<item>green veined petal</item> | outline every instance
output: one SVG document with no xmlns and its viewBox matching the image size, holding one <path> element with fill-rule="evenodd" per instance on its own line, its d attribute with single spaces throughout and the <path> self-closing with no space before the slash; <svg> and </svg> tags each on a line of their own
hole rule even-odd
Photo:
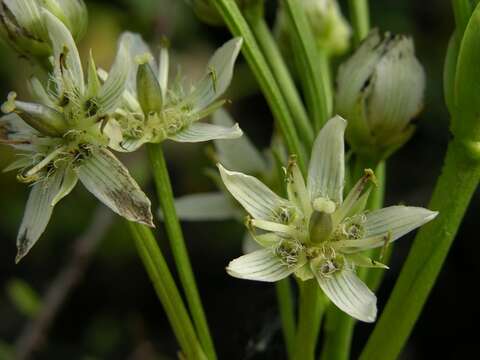
<svg viewBox="0 0 480 360">
<path fill-rule="evenodd" d="M 63 175 L 61 184 L 58 192 L 52 201 L 51 205 L 54 206 L 61 200 L 69 194 L 73 190 L 76 185 L 78 181 L 78 177 L 76 172 L 72 166 L 68 166 L 64 169 L 62 169 Z"/>
<path fill-rule="evenodd" d="M 122 100 L 123 93 L 126 88 L 126 84 L 133 67 L 132 64 L 130 52 L 130 47 L 133 40 L 130 33 L 124 33 L 120 38 L 116 57 L 106 80 L 100 90 L 97 100 L 99 105 L 100 113 L 104 114 L 115 110 Z"/>
<path fill-rule="evenodd" d="M 61 171 L 55 171 L 52 175 L 37 183 L 33 186 L 28 199 L 24 215 L 17 238 L 17 253 L 16 262 L 19 262 L 30 250 L 33 247 L 45 230 L 52 214 L 54 206 L 52 205 L 52 201 L 59 192 L 62 184 L 63 174 Z"/>
<path fill-rule="evenodd" d="M 52 43 L 54 55 L 54 70 L 57 80 L 57 86 L 66 80 L 71 81 L 77 91 L 78 90 L 82 95 L 84 92 L 84 75 L 78 51 L 75 43 L 70 32 L 60 20 L 48 11 L 44 9 L 43 12 L 50 38 Z M 66 90 L 64 89 L 57 89 L 60 90 Z M 74 89 L 66 89 L 70 90 Z"/>
<path fill-rule="evenodd" d="M 217 139 L 235 139 L 240 137 L 243 133 L 237 124 L 231 127 L 226 127 L 214 125 L 206 123 L 194 123 L 174 135 L 169 137 L 171 140 L 179 142 L 189 142 L 193 143 L 198 142 L 202 142 Z"/>
<path fill-rule="evenodd" d="M 277 281 L 287 277 L 295 271 L 297 267 L 285 265 L 279 257 L 275 255 L 271 249 L 262 249 L 246 255 L 244 255 L 230 262 L 226 270 L 229 275 L 242 279 L 270 282 Z"/>
<path fill-rule="evenodd" d="M 338 115 L 327 122 L 318 135 L 314 143 L 308 172 L 307 187 L 312 200 L 318 197 L 326 198 L 337 203 L 337 205 L 342 203 L 343 195 L 345 166 L 344 153 L 344 133 L 346 126 L 346 121 Z"/>
<path fill-rule="evenodd" d="M 226 170 L 220 163 L 218 165 L 222 179 L 225 185 L 234 198 L 238 201 L 253 218 L 273 221 L 278 219 L 278 212 L 284 207 L 291 207 L 290 202 L 278 196 L 265 185 L 254 177 L 237 172 Z"/>
<path fill-rule="evenodd" d="M 128 220 L 138 222 L 150 226 L 154 226 L 151 211 L 151 205 L 150 201 L 140 188 L 136 182 L 130 175 L 128 171 L 112 153 L 105 149 L 99 148 L 92 148 L 89 155 L 78 169 L 78 175 L 80 180 L 87 189 L 102 202 L 115 212 Z"/>
<path fill-rule="evenodd" d="M 223 94 L 228 87 L 233 76 L 233 72 L 234 64 L 242 46 L 242 38 L 236 37 L 227 42 L 214 53 L 207 66 L 206 73 L 191 96 L 193 99 L 194 111 L 200 110 L 206 107 Z"/>
<path fill-rule="evenodd" d="M 312 271 L 317 279 L 319 285 L 330 300 L 341 310 L 353 317 L 361 321 L 367 322 L 371 322 L 375 321 L 377 312 L 376 301 L 376 296 L 357 276 L 352 270 L 344 269 L 327 276 L 320 274 L 313 260 L 311 266 Z"/>
<path fill-rule="evenodd" d="M 364 233 L 364 238 L 369 238 L 388 234 L 389 242 L 394 241 L 411 231 L 434 219 L 439 213 L 420 207 L 398 206 L 391 206 L 389 207 L 373 211 L 366 214 L 366 220 L 363 225 Z M 384 245 L 384 241 L 380 241 L 376 246 L 370 246 L 367 248 L 370 248 Z"/>
</svg>

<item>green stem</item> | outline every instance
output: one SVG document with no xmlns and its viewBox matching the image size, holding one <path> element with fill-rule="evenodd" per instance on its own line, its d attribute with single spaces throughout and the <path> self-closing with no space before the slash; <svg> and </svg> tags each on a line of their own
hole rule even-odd
<svg viewBox="0 0 480 360">
<path fill-rule="evenodd" d="M 350 352 L 354 329 L 356 323 L 355 319 L 347 315 L 334 306 L 328 308 L 325 330 L 325 340 L 322 352 L 322 359 L 335 360 L 347 360 L 351 357 Z M 377 180 L 377 187 L 373 189 L 367 205 L 367 209 L 372 210 L 380 208 L 383 206 L 385 186 L 385 161 L 379 162 L 372 159 L 366 159 L 357 157 L 353 171 L 354 177 L 352 184 L 361 176 L 366 168 L 374 168 Z M 370 274 L 375 274 L 375 280 L 371 280 L 379 283 L 383 270 L 378 269 L 358 268 L 358 276 L 368 284 L 367 279 Z M 379 254 L 374 250 L 364 254 L 373 258 L 377 258 Z"/>
<path fill-rule="evenodd" d="M 473 9 L 472 5 L 470 0 L 452 0 L 452 4 L 454 15 L 456 27 L 457 35 L 461 38 L 471 16 Z"/>
<path fill-rule="evenodd" d="M 326 55 L 317 49 L 315 39 L 305 13 L 304 13 L 301 2 L 297 0 L 284 0 L 284 5 L 289 21 L 291 28 L 291 33 L 290 42 L 296 55 L 296 62 L 299 69 L 298 73 L 302 81 L 305 96 L 316 131 L 318 131 L 328 119 L 331 100 L 327 97 L 331 94 L 327 87 L 328 81 L 324 77 L 327 76 L 320 71 L 329 67 L 321 63 L 327 61 Z"/>
<path fill-rule="evenodd" d="M 292 296 L 292 291 L 290 282 L 290 278 L 287 278 L 276 282 L 276 288 L 278 304 L 281 318 L 282 322 L 282 326 L 284 338 L 288 355 L 288 359 L 293 359 L 294 352 L 295 338 L 295 321 L 294 306 Z"/>
<path fill-rule="evenodd" d="M 232 34 L 242 37 L 244 42 L 242 48 L 242 52 L 250 66 L 264 94 L 272 112 L 284 136 L 286 144 L 290 153 L 297 154 L 299 161 L 299 165 L 304 173 L 306 170 L 306 153 L 299 139 L 294 125 L 294 121 L 280 89 L 276 81 L 264 56 L 261 51 L 249 26 L 240 11 L 235 1 L 229 0 L 215 0 L 213 2 Z"/>
<path fill-rule="evenodd" d="M 289 108 L 293 118 L 296 121 L 300 136 L 302 140 L 307 142 L 307 149 L 311 148 L 314 138 L 313 130 L 301 99 L 296 88 L 293 80 L 272 35 L 263 17 L 263 2 L 257 2 L 252 7 L 248 7 L 245 13 L 246 18 L 257 41 L 261 50 L 268 62 L 273 75 L 275 78 Z M 258 9 L 259 5 L 262 8 Z"/>
<path fill-rule="evenodd" d="M 439 216 L 433 221 L 422 228 L 416 237 L 398 280 L 383 312 L 359 359 L 370 360 L 380 359 L 384 360 L 396 359 L 410 334 L 440 271 L 468 205 L 478 185 L 480 178 L 480 161 L 478 157 L 474 158 L 460 141 L 453 140 L 449 145 L 443 170 L 435 188 L 430 205 L 431 209 L 439 211 Z"/>
<path fill-rule="evenodd" d="M 167 264 L 150 229 L 143 225 L 131 222 L 128 224 L 139 254 L 146 270 L 153 284 L 158 297 L 162 303 L 175 335 L 187 359 L 206 359 L 195 333 L 194 329 L 183 301 L 174 281 Z"/>
<path fill-rule="evenodd" d="M 304 282 L 299 282 L 300 293 L 299 310 L 298 325 L 296 337 L 294 360 L 313 360 L 315 357 L 316 346 L 322 318 L 327 302 L 325 297 L 321 292 L 317 282 L 314 278 Z"/>
<path fill-rule="evenodd" d="M 354 31 L 354 41 L 357 46 L 368 34 L 370 26 L 369 8 L 368 4 L 368 0 L 349 0 L 349 4 L 350 16 Z"/>
<path fill-rule="evenodd" d="M 167 167 L 161 144 L 148 144 L 148 149 L 157 191 L 158 199 L 164 215 L 164 222 L 179 275 L 200 342 L 205 352 L 209 359 L 216 359 L 215 351 L 208 325 L 194 277 L 183 235 L 174 204 L 174 198 Z"/>
</svg>

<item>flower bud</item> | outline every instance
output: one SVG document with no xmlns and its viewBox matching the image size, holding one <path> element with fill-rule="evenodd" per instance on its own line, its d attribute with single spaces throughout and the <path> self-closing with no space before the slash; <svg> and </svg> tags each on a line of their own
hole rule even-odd
<svg viewBox="0 0 480 360">
<path fill-rule="evenodd" d="M 317 46 L 331 54 L 342 54 L 348 49 L 351 35 L 351 29 L 348 23 L 342 14 L 340 9 L 336 0 L 299 0 L 302 4 L 304 10 L 315 38 L 317 41 Z M 277 18 L 276 31 L 281 40 L 287 36 L 289 30 L 287 26 L 286 14 L 281 6 Z"/>
<path fill-rule="evenodd" d="M 347 139 L 354 150 L 361 155 L 378 159 L 387 157 L 409 139 L 415 127 L 410 122 L 419 112 L 422 108 L 425 85 L 425 76 L 423 68 L 415 56 L 413 43 L 410 38 L 400 35 L 394 35 L 387 33 L 382 37 L 378 31 L 373 31 L 350 58 L 340 66 L 337 79 L 336 112 L 350 122 L 347 131 Z"/>
<path fill-rule="evenodd" d="M 52 54 L 52 50 L 44 18 L 43 9 L 47 9 L 65 24 L 77 41 L 84 35 L 87 25 L 88 14 L 83 0 L 0 0 L 0 37 L 20 54 L 29 58 L 43 59 L 47 58 Z"/>
<path fill-rule="evenodd" d="M 136 83 L 139 103 L 143 111 L 146 115 L 153 112 L 157 113 L 162 110 L 163 100 L 162 91 L 156 75 L 148 62 L 149 59 L 145 59 L 139 66 L 137 72 Z"/>
</svg>

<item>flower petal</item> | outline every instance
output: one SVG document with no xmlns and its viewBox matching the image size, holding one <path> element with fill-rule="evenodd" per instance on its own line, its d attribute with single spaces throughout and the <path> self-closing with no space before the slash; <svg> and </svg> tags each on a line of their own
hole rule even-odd
<svg viewBox="0 0 480 360">
<path fill-rule="evenodd" d="M 11 146 L 20 150 L 33 151 L 32 141 L 38 133 L 35 129 L 28 125 L 20 116 L 15 113 L 11 113 L 0 117 L 0 143 L 2 143 L 2 140 L 7 144 Z"/>
<path fill-rule="evenodd" d="M 61 200 L 69 194 L 73 190 L 76 185 L 78 181 L 78 177 L 76 171 L 70 166 L 68 166 L 64 169 L 62 169 L 63 175 L 61 184 L 58 192 L 52 200 L 51 206 L 54 206 Z"/>
<path fill-rule="evenodd" d="M 52 175 L 37 183 L 33 186 L 28 199 L 24 215 L 17 238 L 17 248 L 18 250 L 16 260 L 17 263 L 26 255 L 38 240 L 45 230 L 52 214 L 54 206 L 51 203 L 60 190 L 63 177 L 63 173 L 59 171 L 55 171 Z"/>
<path fill-rule="evenodd" d="M 367 213 L 365 223 L 363 224 L 364 234 L 363 238 L 368 238 L 379 237 L 386 234 L 388 235 L 388 242 L 394 241 L 411 231 L 434 219 L 438 213 L 421 207 L 397 206 L 392 206 L 385 208 Z M 383 240 L 379 240 L 376 245 L 372 245 L 365 248 L 371 248 L 385 245 Z"/>
<path fill-rule="evenodd" d="M 226 269 L 228 274 L 234 277 L 251 280 L 270 282 L 274 282 L 287 277 L 295 271 L 298 267 L 289 266 L 283 263 L 279 257 L 275 255 L 271 249 L 261 249 L 242 256 L 230 262 Z"/>
<path fill-rule="evenodd" d="M 105 149 L 99 148 L 92 148 L 89 155 L 78 169 L 78 175 L 80 180 L 87 189 L 101 201 L 115 212 L 128 220 L 137 222 L 154 227 L 151 211 L 151 205 L 150 201 L 140 188 L 136 182 L 130 175 L 128 171 L 112 153 Z"/>
<path fill-rule="evenodd" d="M 64 24 L 60 20 L 47 10 L 43 9 L 43 13 L 48 31 L 52 44 L 54 56 L 54 70 L 55 76 L 58 80 L 57 85 L 66 82 L 63 80 L 68 80 L 72 82 L 75 88 L 83 95 L 84 89 L 84 76 L 82 66 L 77 48 L 70 32 Z M 57 89 L 61 91 L 66 89 Z"/>
<path fill-rule="evenodd" d="M 371 322 L 375 321 L 377 312 L 376 301 L 376 296 L 357 276 L 352 270 L 346 269 L 338 271 L 331 275 L 327 276 L 321 274 L 316 270 L 313 262 L 311 262 L 313 272 L 321 288 L 330 300 L 341 310 L 353 317 L 361 321 L 367 322 Z"/>
<path fill-rule="evenodd" d="M 216 193 L 205 193 L 188 195 L 175 199 L 175 207 L 179 218 L 183 220 L 194 221 L 201 221 L 224 220 L 235 218 L 236 212 L 229 199 L 221 191 Z"/>
<path fill-rule="evenodd" d="M 312 152 L 308 174 L 307 187 L 312 200 L 319 197 L 326 198 L 337 203 L 337 205 L 342 203 L 343 195 L 345 165 L 344 154 L 344 133 L 346 126 L 346 121 L 338 115 L 327 122 L 320 132 L 315 141 Z"/>
<path fill-rule="evenodd" d="M 100 114 L 108 113 L 115 110 L 123 99 L 123 93 L 126 88 L 127 81 L 132 70 L 132 64 L 130 52 L 131 43 L 134 41 L 131 33 L 123 33 L 119 41 L 116 57 L 106 80 L 101 88 L 97 98 Z"/>
<path fill-rule="evenodd" d="M 228 168 L 232 168 L 245 173 L 254 174 L 262 173 L 267 171 L 267 164 L 262 155 L 251 142 L 245 134 L 237 139 L 228 141 L 222 140 L 215 140 L 214 143 L 219 161 L 221 163 Z M 235 123 L 227 112 L 222 109 L 218 109 L 213 116 L 213 123 L 218 126 L 232 127 Z"/>
<path fill-rule="evenodd" d="M 136 78 L 138 63 L 134 60 L 139 56 L 145 56 L 145 54 L 149 54 L 152 56 L 148 56 L 149 61 L 148 62 L 149 64 L 156 73 L 157 69 L 157 65 L 148 45 L 139 34 L 131 32 L 126 31 L 121 34 L 121 39 L 128 39 L 129 45 L 129 53 L 130 63 L 132 68 L 129 72 L 126 87 L 129 92 L 135 96 L 136 94 Z"/>
<path fill-rule="evenodd" d="M 235 139 L 243 135 L 242 131 L 236 123 L 233 127 L 226 127 L 214 125 L 206 123 L 193 123 L 187 127 L 183 130 L 174 135 L 169 137 L 171 140 L 179 142 L 192 142 L 190 143 L 207 141 L 217 139 Z"/>
<path fill-rule="evenodd" d="M 235 61 L 240 51 L 243 42 L 242 38 L 236 37 L 227 42 L 214 53 L 207 66 L 206 74 L 192 94 L 194 107 L 194 111 L 200 110 L 206 107 L 223 94 L 228 87 L 233 76 L 233 70 Z"/>
<path fill-rule="evenodd" d="M 219 170 L 223 181 L 225 185 L 234 198 L 238 201 L 253 218 L 257 219 L 261 219 L 269 221 L 274 221 L 278 220 L 278 213 L 284 206 L 291 207 L 290 203 L 286 200 L 278 196 L 265 185 L 254 177 L 237 172 L 230 171 L 226 169 L 220 164 L 218 164 Z"/>
</svg>

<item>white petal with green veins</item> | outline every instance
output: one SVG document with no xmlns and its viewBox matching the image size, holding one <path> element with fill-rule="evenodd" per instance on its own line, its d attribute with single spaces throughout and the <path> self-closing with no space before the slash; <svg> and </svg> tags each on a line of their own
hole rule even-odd
<svg viewBox="0 0 480 360">
<path fill-rule="evenodd" d="M 235 169 L 238 171 L 251 174 L 267 172 L 267 166 L 266 161 L 261 154 L 251 142 L 245 134 L 237 139 L 225 141 L 223 140 L 214 140 L 214 143 L 219 160 L 225 167 Z M 213 123 L 218 126 L 231 127 L 235 125 L 234 121 L 226 111 L 222 109 L 218 109 L 213 116 Z"/>
<path fill-rule="evenodd" d="M 130 50 L 129 56 L 131 60 L 132 64 L 132 69 L 129 74 L 127 84 L 127 90 L 136 96 L 136 82 L 137 64 L 135 60 L 137 56 L 141 56 L 145 54 L 150 54 L 149 63 L 152 68 L 156 73 L 157 66 L 156 62 L 153 55 L 152 55 L 148 46 L 141 36 L 139 34 L 130 32 L 123 32 L 120 38 L 125 38 L 127 37 L 131 39 Z"/>
<path fill-rule="evenodd" d="M 218 164 L 222 180 L 229 191 L 233 196 L 245 209 L 254 219 L 275 220 L 278 218 L 278 211 L 283 207 L 287 207 L 291 206 L 287 200 L 283 199 L 273 192 L 264 184 L 254 177 L 237 172 L 230 171 L 226 169 L 220 164 Z"/>
<path fill-rule="evenodd" d="M 270 282 L 274 282 L 287 277 L 295 271 L 299 267 L 289 266 L 284 264 L 279 257 L 275 255 L 271 249 L 262 249 L 242 256 L 230 262 L 226 270 L 228 274 L 234 277 L 251 280 Z"/>
<path fill-rule="evenodd" d="M 196 221 L 203 221 L 222 220 L 233 219 L 236 215 L 236 211 L 232 205 L 231 201 L 221 191 L 216 193 L 205 193 L 188 195 L 175 199 L 175 207 L 179 218 L 183 220 Z"/>
<path fill-rule="evenodd" d="M 374 211 L 365 214 L 366 220 L 363 225 L 364 233 L 364 237 L 367 238 L 388 234 L 390 242 L 394 241 L 407 233 L 434 219 L 438 213 L 421 207 L 397 206 L 392 206 Z M 379 242 L 377 246 L 383 246 L 383 242 Z M 375 247 L 376 246 L 371 246 L 368 248 Z"/>
<path fill-rule="evenodd" d="M 153 226 L 150 201 L 140 188 L 136 182 L 130 175 L 128 171 L 112 153 L 105 149 L 99 148 L 92 148 L 88 157 L 83 160 L 82 164 L 78 169 L 78 175 L 80 180 L 87 189 L 101 201 L 115 212 L 128 220 L 138 222 L 149 226 Z"/>
<path fill-rule="evenodd" d="M 63 176 L 63 172 L 56 171 L 52 175 L 33 185 L 27 202 L 24 215 L 17 238 L 17 246 L 18 250 L 16 260 L 16 262 L 20 261 L 30 250 L 38 240 L 45 230 L 52 214 L 53 210 L 52 201 L 59 192 L 61 187 Z"/>
<path fill-rule="evenodd" d="M 339 116 L 335 116 L 326 123 L 317 137 L 314 143 L 308 172 L 307 187 L 312 200 L 318 197 L 326 198 L 340 204 L 343 198 L 344 176 L 345 169 L 344 150 L 344 133 L 346 126 L 346 121 Z"/>
<path fill-rule="evenodd" d="M 330 300 L 341 310 L 345 312 L 349 315 L 361 321 L 367 322 L 371 322 L 375 321 L 377 312 L 376 301 L 376 296 L 357 276 L 352 270 L 346 269 L 340 270 L 332 274 L 327 276 L 320 274 L 315 270 L 315 266 L 312 266 L 312 270 L 321 288 Z"/>
<path fill-rule="evenodd" d="M 43 12 L 50 38 L 52 43 L 54 55 L 54 70 L 57 80 L 57 87 L 62 81 L 62 79 L 67 79 L 72 82 L 76 89 L 83 95 L 84 89 L 84 76 L 82 66 L 76 45 L 70 32 L 62 22 L 48 11 L 44 9 Z M 67 71 L 69 76 L 65 76 Z"/>
<path fill-rule="evenodd" d="M 242 136 L 242 131 L 236 123 L 233 127 L 226 127 L 214 125 L 206 123 L 193 123 L 174 135 L 169 137 L 171 140 L 179 142 L 202 142 L 217 139 L 235 139 Z"/>
<path fill-rule="evenodd" d="M 114 63 L 112 66 L 107 78 L 100 90 L 98 97 L 99 113 L 104 114 L 113 111 L 117 108 L 122 99 L 123 92 L 126 88 L 127 81 L 132 70 L 132 65 L 130 51 L 130 47 L 133 39 L 130 33 L 124 33 L 119 41 L 117 53 Z"/>
<path fill-rule="evenodd" d="M 214 53 L 207 66 L 206 73 L 194 91 L 192 95 L 194 107 L 194 111 L 201 110 L 210 104 L 225 92 L 229 85 L 233 76 L 233 70 L 235 61 L 240 51 L 243 42 L 242 38 L 236 37 L 227 42 Z"/>
<path fill-rule="evenodd" d="M 51 205 L 54 206 L 72 191 L 76 185 L 78 181 L 78 177 L 76 172 L 72 166 L 68 166 L 64 169 L 59 169 L 56 171 L 61 171 L 63 174 L 62 181 L 58 192 L 52 201 Z"/>
</svg>

